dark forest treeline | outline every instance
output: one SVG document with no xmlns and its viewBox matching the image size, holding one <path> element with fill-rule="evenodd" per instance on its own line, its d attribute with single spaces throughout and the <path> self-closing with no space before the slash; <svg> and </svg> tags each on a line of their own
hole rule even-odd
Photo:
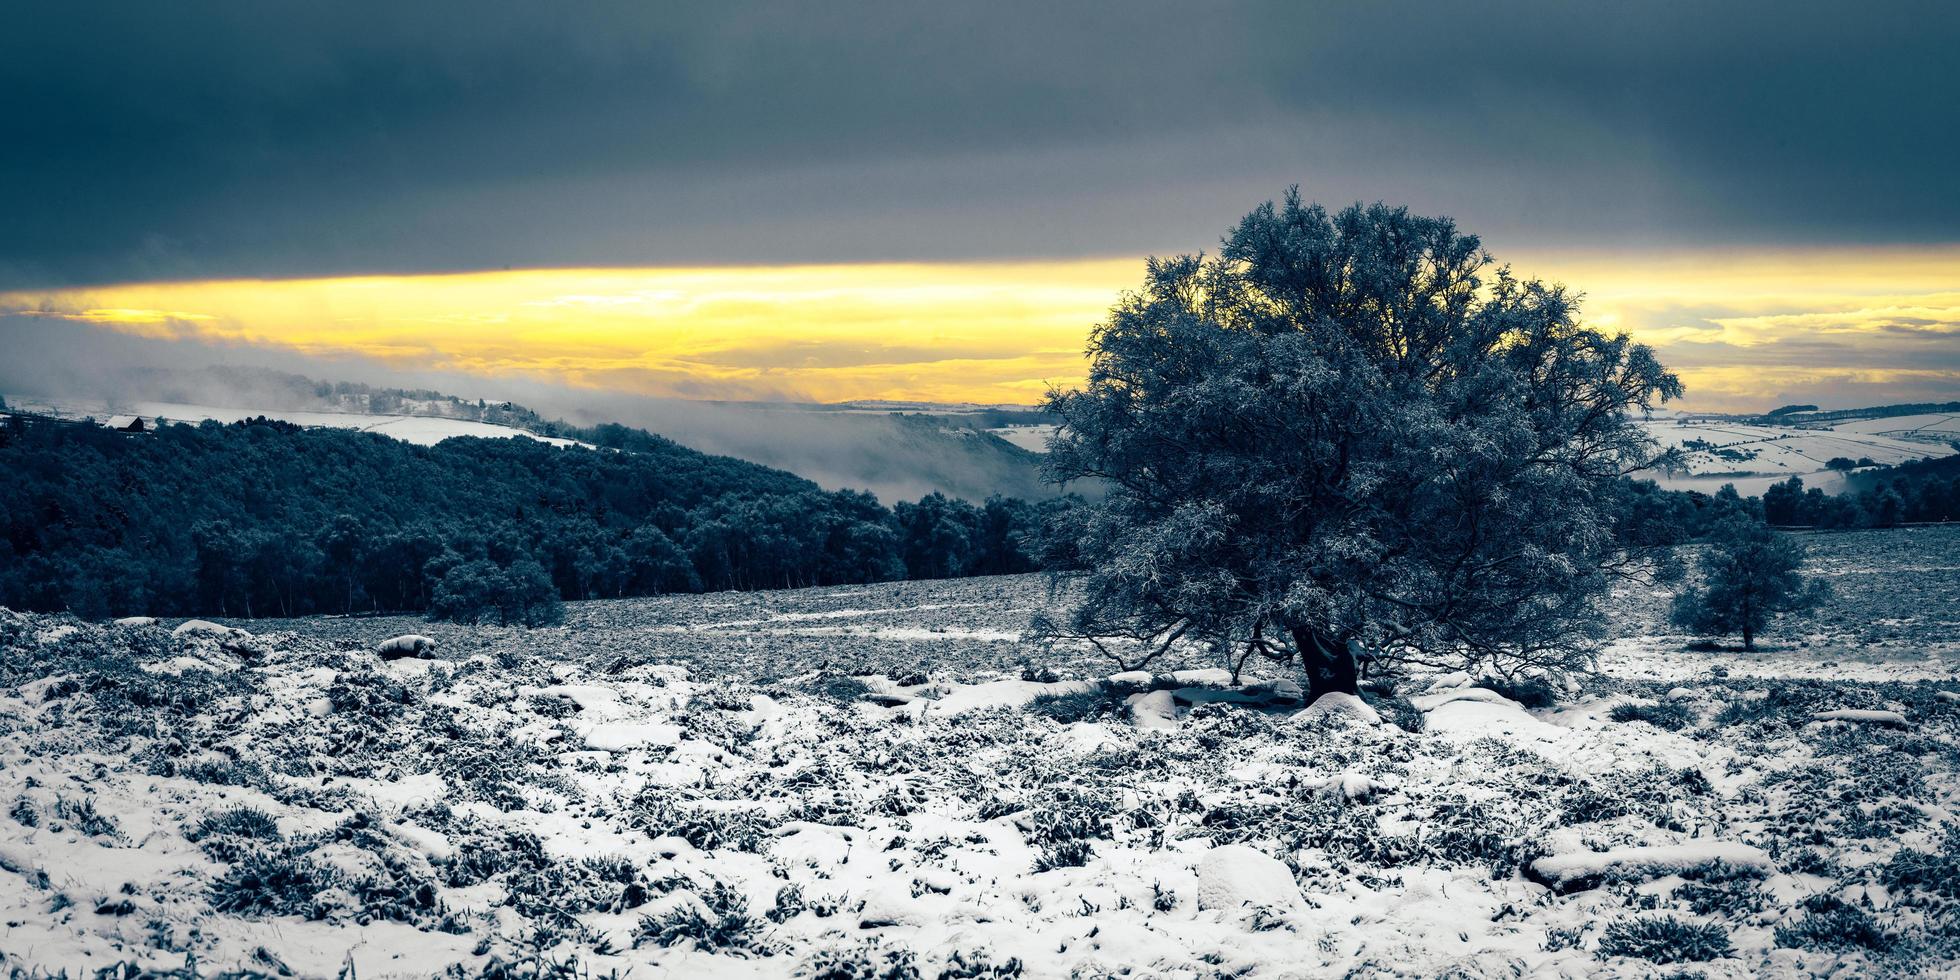
<svg viewBox="0 0 1960 980">
<path fill-rule="evenodd" d="M 1839 530 L 1897 527 L 1902 524 L 1960 521 L 1960 455 L 1865 471 L 1854 476 L 1845 491 L 1831 495 L 1816 487 L 1806 488 L 1800 476 L 1773 485 L 1760 497 L 1743 497 L 1729 484 L 1713 495 L 1695 491 L 1665 491 L 1651 481 L 1629 482 L 1623 527 L 1628 534 L 1651 543 L 1676 543 L 1704 536 L 1726 516 L 1739 512 L 1771 526 Z"/>
<path fill-rule="evenodd" d="M 697 452 L 639 430 L 609 425 L 586 433 L 606 449 L 557 448 L 528 439 L 452 439 L 428 448 L 351 430 L 307 428 L 261 419 L 232 424 L 167 425 L 139 434 L 13 417 L 0 427 L 0 606 L 98 617 L 127 614 L 265 616 L 432 609 L 456 619 L 548 620 L 558 600 L 709 590 L 778 588 L 1026 571 L 1034 568 L 1034 534 L 1050 505 L 995 499 L 980 507 L 936 495 L 888 509 L 864 492 L 829 492 L 787 472 Z"/>
</svg>

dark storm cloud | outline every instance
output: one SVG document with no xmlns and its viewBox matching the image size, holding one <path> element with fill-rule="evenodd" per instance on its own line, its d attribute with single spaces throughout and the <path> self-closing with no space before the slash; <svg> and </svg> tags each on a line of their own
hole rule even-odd
<svg viewBox="0 0 1960 980">
<path fill-rule="evenodd" d="M 1292 182 L 1323 201 L 1386 198 L 1453 215 L 1499 242 L 1780 242 L 1945 241 L 1960 237 L 1960 199 L 1948 176 L 1960 139 L 1955 15 L 1939 4 L 1188 4 L 623 4 L 337 3 L 91 4 L 13 4 L 0 20 L 0 286 L 128 279 L 590 264 L 763 262 L 1121 253 L 1206 247 L 1233 216 Z"/>
</svg>

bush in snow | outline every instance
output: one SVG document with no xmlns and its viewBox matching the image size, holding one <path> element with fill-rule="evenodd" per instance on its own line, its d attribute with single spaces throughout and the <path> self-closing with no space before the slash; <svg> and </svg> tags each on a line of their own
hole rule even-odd
<svg viewBox="0 0 1960 980">
<path fill-rule="evenodd" d="M 1951 904 L 1960 901 L 1960 824 L 1948 824 L 1935 852 L 1909 848 L 1899 850 L 1880 870 L 1880 881 L 1904 902 L 1923 904 Z"/>
<path fill-rule="evenodd" d="M 1673 890 L 1672 897 L 1686 903 L 1695 914 L 1705 916 L 1724 915 L 1733 917 L 1756 913 L 1766 900 L 1761 888 L 1763 872 L 1760 868 L 1738 866 L 1724 861 L 1717 861 L 1712 864 L 1684 872 L 1685 882 Z"/>
<path fill-rule="evenodd" d="M 1658 918 L 1622 920 L 1609 924 L 1601 935 L 1597 953 L 1602 957 L 1633 957 L 1660 963 L 1703 962 L 1731 955 L 1733 950 L 1727 931 L 1718 924 L 1689 922 L 1669 916 Z"/>
<path fill-rule="evenodd" d="M 995 964 L 983 951 L 963 952 L 955 951 L 938 974 L 938 980 L 996 980 L 1000 978 L 1015 978 L 1023 975 L 1023 966 L 1019 959 L 1011 957 L 1004 961 Z"/>
<path fill-rule="evenodd" d="M 1808 949 L 1841 950 L 1857 947 L 1874 950 L 1887 949 L 1892 939 L 1869 913 L 1849 905 L 1829 893 L 1807 896 L 1801 904 L 1802 912 L 1798 917 L 1775 930 L 1775 941 L 1778 946 Z"/>
<path fill-rule="evenodd" d="M 1104 687 L 1091 690 L 1066 693 L 1048 693 L 1037 695 L 1025 708 L 1027 713 L 1045 717 L 1062 724 L 1090 721 L 1102 721 L 1120 717 L 1124 702 Z"/>
<path fill-rule="evenodd" d="M 907 949 L 885 949 L 873 942 L 849 949 L 822 949 L 806 961 L 798 972 L 798 976 L 814 980 L 921 980 L 922 975 L 916 963 L 916 955 Z"/>
<path fill-rule="evenodd" d="M 1693 724 L 1697 716 L 1691 707 L 1678 701 L 1664 701 L 1656 703 L 1630 702 L 1617 705 L 1608 713 L 1612 721 L 1623 723 L 1644 722 L 1669 731 L 1678 731 Z"/>
<path fill-rule="evenodd" d="M 716 881 L 706 894 L 699 895 L 700 903 L 682 902 L 661 914 L 643 916 L 635 932 L 634 946 L 651 944 L 667 948 L 688 941 L 703 950 L 737 955 L 752 954 L 770 956 L 777 950 L 762 935 L 764 926 L 749 914 L 746 897 L 724 882 Z"/>
<path fill-rule="evenodd" d="M 1505 677 L 1495 676 L 1479 680 L 1478 686 L 1491 690 L 1529 709 L 1550 709 L 1557 705 L 1560 691 L 1542 676 Z"/>
<path fill-rule="evenodd" d="M 301 915 L 310 919 L 322 918 L 332 907 L 322 899 L 322 893 L 343 883 L 341 874 L 333 868 L 319 864 L 300 852 L 282 849 L 246 853 L 211 885 L 211 904 L 216 911 L 250 917 L 286 915 Z"/>
<path fill-rule="evenodd" d="M 282 840 L 275 820 L 263 811 L 253 807 L 243 805 L 230 809 L 211 813 L 185 829 L 184 835 L 214 860 L 225 862 L 235 862 L 248 853 L 265 849 L 266 843 Z"/>
</svg>

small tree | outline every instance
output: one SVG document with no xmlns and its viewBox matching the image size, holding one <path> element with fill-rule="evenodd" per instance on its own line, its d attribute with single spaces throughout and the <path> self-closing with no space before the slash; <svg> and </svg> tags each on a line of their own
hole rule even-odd
<svg viewBox="0 0 1960 980">
<path fill-rule="evenodd" d="M 1789 536 L 1742 515 L 1734 515 L 1718 523 L 1712 532 L 1709 551 L 1702 560 L 1703 584 L 1686 590 L 1674 600 L 1671 619 L 1678 627 L 1703 635 L 1725 636 L 1740 634 L 1744 650 L 1755 650 L 1755 638 L 1778 615 L 1811 609 L 1828 595 L 1827 583 L 1800 575 L 1805 549 Z"/>
<path fill-rule="evenodd" d="M 502 569 L 494 563 L 480 559 L 454 564 L 443 573 L 434 591 L 429 614 L 431 618 L 467 624 L 475 624 L 498 612 L 500 597 L 509 589 L 509 582 Z"/>
<path fill-rule="evenodd" d="M 1090 340 L 1091 374 L 1082 390 L 1052 393 L 1047 407 L 1064 421 L 1046 460 L 1051 480 L 1100 480 L 1110 488 L 1102 503 L 1070 509 L 1056 527 L 1086 571 L 1081 601 L 1064 619 L 1036 624 L 1051 637 L 1121 644 L 1136 665 L 1182 641 L 1303 661 L 1312 697 L 1358 689 L 1357 652 L 1435 665 L 1572 666 L 1585 656 L 1592 600 L 1613 576 L 1641 566 L 1616 535 L 1624 474 L 1652 462 L 1656 451 L 1629 415 L 1681 393 L 1648 348 L 1580 326 L 1574 300 L 1562 288 L 1511 276 L 1450 222 L 1377 205 L 1330 214 L 1293 194 L 1250 214 L 1226 237 L 1220 256 L 1151 260 L 1142 290 L 1121 300 Z"/>
</svg>

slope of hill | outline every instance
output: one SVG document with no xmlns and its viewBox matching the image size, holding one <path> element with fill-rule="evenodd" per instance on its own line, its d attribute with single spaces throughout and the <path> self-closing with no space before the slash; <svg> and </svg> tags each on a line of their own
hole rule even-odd
<svg viewBox="0 0 1960 980">
<path fill-rule="evenodd" d="M 143 433 L 9 415 L 0 431 L 0 606 L 104 615 L 441 609 L 446 588 L 459 602 L 506 587 L 476 582 L 509 582 L 512 600 L 496 614 L 529 617 L 547 594 L 576 597 L 809 585 L 1025 570 L 1033 566 L 1021 546 L 1041 515 L 1020 502 L 993 502 L 983 509 L 935 498 L 887 509 L 863 493 L 827 492 L 792 473 L 695 451 L 640 431 L 610 425 L 593 431 L 604 450 L 550 446 L 528 438 L 449 438 L 429 447 L 336 427 L 305 428 L 269 419 L 237 424 L 166 425 Z"/>
<path fill-rule="evenodd" d="M 839 403 L 674 401 L 586 392 L 543 392 L 554 420 L 536 409 L 501 399 L 468 399 L 428 389 L 386 388 L 357 383 L 318 381 L 287 372 L 219 365 L 195 370 L 147 369 L 92 383 L 95 390 L 36 394 L 4 393 L 14 405 L 68 418 L 92 417 L 119 425 L 136 416 L 182 421 L 232 421 L 261 415 L 302 425 L 365 429 L 425 445 L 456 435 L 499 437 L 528 433 L 547 441 L 592 443 L 594 428 L 610 423 L 638 426 L 689 448 L 795 472 L 830 490 L 868 490 L 887 503 L 937 492 L 976 503 L 996 494 L 1038 501 L 1089 488 L 1050 486 L 1041 479 L 1038 457 L 986 431 L 990 428 L 1043 421 L 1043 414 L 1021 406 L 935 405 L 924 403 Z"/>
<path fill-rule="evenodd" d="M 384 435 L 416 445 L 430 446 L 450 437 L 530 438 L 558 446 L 584 445 L 575 440 L 545 436 L 519 428 L 456 417 L 416 414 L 376 414 L 348 411 L 311 411 L 273 408 L 259 409 L 176 403 L 140 401 L 114 404 L 97 399 L 26 399 L 13 406 L 23 411 L 69 420 L 91 419 L 110 428 L 123 428 L 138 419 L 149 425 L 158 421 L 192 423 L 210 420 L 228 424 L 256 417 L 266 417 L 310 428 L 320 427 L 350 429 Z"/>
<path fill-rule="evenodd" d="M 1744 495 L 1758 495 L 1772 485 L 1798 475 L 1809 486 L 1834 494 L 1846 485 L 1846 472 L 1828 465 L 1835 458 L 1886 466 L 1956 454 L 1954 440 L 1960 439 L 1960 415 L 1937 413 L 1893 415 L 1880 408 L 1830 414 L 1834 417 L 1820 421 L 1809 415 L 1793 415 L 1772 423 L 1765 417 L 1679 416 L 1648 419 L 1641 424 L 1662 447 L 1682 450 L 1683 468 L 1672 473 L 1642 472 L 1669 489 L 1711 492 L 1731 483 Z"/>
</svg>

